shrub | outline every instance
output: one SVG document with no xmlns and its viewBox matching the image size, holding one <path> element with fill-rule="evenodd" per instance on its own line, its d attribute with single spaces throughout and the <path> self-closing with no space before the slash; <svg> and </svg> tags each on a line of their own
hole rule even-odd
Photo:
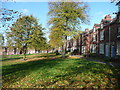
<svg viewBox="0 0 120 90">
<path fill-rule="evenodd" d="M 86 55 L 89 57 L 100 57 L 100 55 L 94 53 L 90 53 Z"/>
<path fill-rule="evenodd" d="M 61 54 L 57 51 L 59 50 L 57 50 L 55 51 L 56 55 L 60 55 Z"/>
<path fill-rule="evenodd" d="M 80 50 L 76 49 L 70 54 L 72 55 L 76 55 L 80 52 L 78 51 Z"/>
</svg>

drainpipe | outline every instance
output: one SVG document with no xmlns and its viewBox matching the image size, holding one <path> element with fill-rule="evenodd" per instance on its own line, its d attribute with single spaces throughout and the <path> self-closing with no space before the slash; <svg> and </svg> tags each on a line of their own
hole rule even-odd
<svg viewBox="0 0 120 90">
<path fill-rule="evenodd" d="M 109 28 L 109 57 L 111 57 L 111 48 L 110 50 L 111 46 L 110 48 L 111 42 L 111 38 L 110 37 L 111 37 L 110 33 L 111 35 L 110 31 L 111 27 L 110 29 L 110 25 Z"/>
<path fill-rule="evenodd" d="M 98 55 L 99 44 L 98 45 L 99 41 L 98 38 L 99 40 L 99 34 L 98 36 L 99 30 L 98 32 L 99 28 L 97 31 L 97 48 L 96 46 L 97 50 L 96 51 L 98 52 L 96 52 Z"/>
</svg>

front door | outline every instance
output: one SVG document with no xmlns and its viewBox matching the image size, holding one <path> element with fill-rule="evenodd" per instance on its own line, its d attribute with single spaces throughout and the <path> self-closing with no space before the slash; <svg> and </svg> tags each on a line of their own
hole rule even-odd
<svg viewBox="0 0 120 90">
<path fill-rule="evenodd" d="M 106 56 L 110 55 L 109 54 L 109 46 L 110 45 L 106 44 Z"/>
<path fill-rule="evenodd" d="M 114 45 L 112 45 L 111 50 L 111 57 L 115 57 L 115 49 Z"/>
</svg>

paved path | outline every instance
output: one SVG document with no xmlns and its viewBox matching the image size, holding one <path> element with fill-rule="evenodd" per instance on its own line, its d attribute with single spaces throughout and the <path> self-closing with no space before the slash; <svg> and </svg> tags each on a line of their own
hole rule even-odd
<svg viewBox="0 0 120 90">
<path fill-rule="evenodd" d="M 71 55 L 75 57 L 83 58 L 87 60 L 94 61 L 104 64 L 109 65 L 113 67 L 119 67 L 120 69 L 120 64 L 115 63 L 111 62 L 104 62 L 99 60 L 88 58 L 78 55 Z"/>
</svg>

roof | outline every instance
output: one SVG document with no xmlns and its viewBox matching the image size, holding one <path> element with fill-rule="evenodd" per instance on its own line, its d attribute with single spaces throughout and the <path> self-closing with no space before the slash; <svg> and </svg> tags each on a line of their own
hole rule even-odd
<svg viewBox="0 0 120 90">
<path fill-rule="evenodd" d="M 94 24 L 95 27 L 99 27 L 101 25 L 99 24 Z"/>
<path fill-rule="evenodd" d="M 117 18 L 113 18 L 113 20 L 109 23 L 105 25 L 105 27 L 113 24 L 116 23 Z"/>
<path fill-rule="evenodd" d="M 120 1 L 116 4 L 116 5 L 120 4 Z"/>
</svg>

